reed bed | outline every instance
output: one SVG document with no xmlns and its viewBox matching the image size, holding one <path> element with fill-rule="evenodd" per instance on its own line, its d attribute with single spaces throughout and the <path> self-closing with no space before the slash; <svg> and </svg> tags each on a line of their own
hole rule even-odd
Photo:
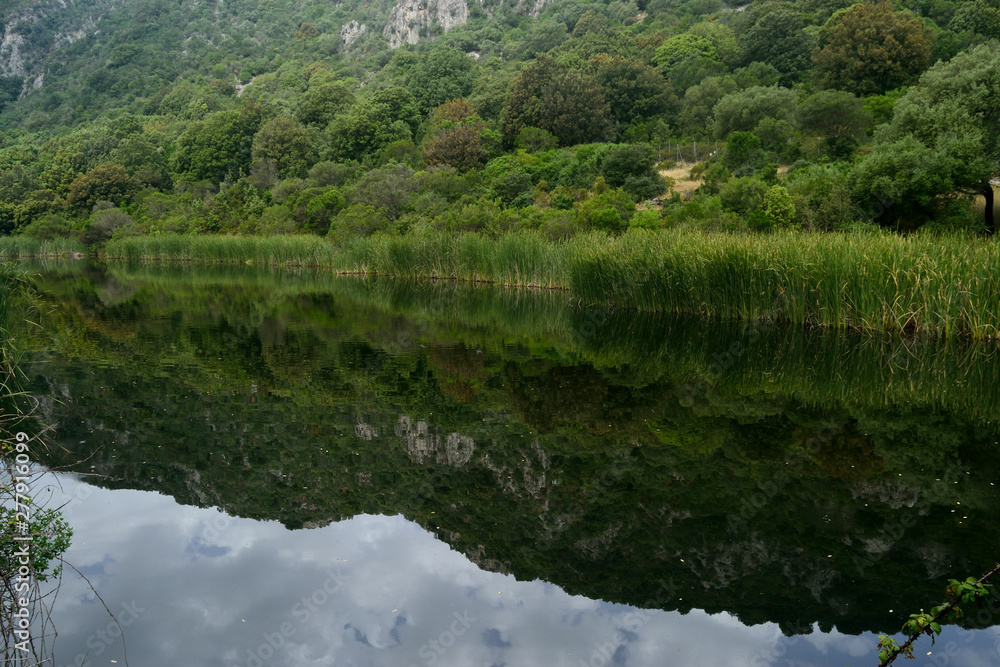
<svg viewBox="0 0 1000 667">
<path fill-rule="evenodd" d="M 101 255 L 106 259 L 132 261 L 171 261 L 209 263 L 251 263 L 272 266 L 333 266 L 335 253 L 332 245 L 322 238 L 311 235 L 297 235 L 266 237 L 203 235 L 180 235 L 167 234 L 152 236 L 134 236 L 108 242 Z"/>
<path fill-rule="evenodd" d="M 670 231 L 659 233 L 631 233 L 590 246 L 577 254 L 572 265 L 571 292 L 585 303 L 605 301 L 645 311 L 696 314 L 719 319 L 770 320 L 843 329 L 1000 339 L 1000 247 L 995 241 L 960 237 L 902 236 L 886 233 L 820 235 L 789 232 L 765 236 L 744 236 Z"/>
<path fill-rule="evenodd" d="M 512 234 L 496 239 L 476 234 L 357 238 L 340 247 L 313 236 L 251 237 L 189 236 L 132 237 L 109 243 L 104 254 L 110 259 L 241 263 L 328 267 L 338 272 L 405 278 L 436 278 L 507 285 L 567 289 L 579 303 L 645 311 L 698 315 L 712 319 L 763 320 L 842 329 L 985 339 L 1000 339 L 1000 246 L 996 241 L 963 237 L 899 236 L 891 233 L 837 234 L 780 233 L 769 235 L 735 235 L 676 230 L 654 232 L 635 230 L 613 239 L 602 234 L 581 235 L 566 242 L 553 242 L 535 233 Z"/>
<path fill-rule="evenodd" d="M 81 255 L 85 253 L 85 249 L 78 241 L 63 238 L 43 241 L 20 236 L 6 236 L 0 238 L 0 257 L 5 259 L 51 257 L 63 257 Z"/>
</svg>

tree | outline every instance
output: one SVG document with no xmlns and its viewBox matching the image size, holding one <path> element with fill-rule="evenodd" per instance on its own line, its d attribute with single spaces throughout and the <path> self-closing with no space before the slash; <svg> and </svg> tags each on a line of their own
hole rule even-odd
<svg viewBox="0 0 1000 667">
<path fill-rule="evenodd" d="M 755 170 L 764 165 L 766 155 L 763 150 L 760 139 L 755 135 L 749 132 L 736 131 L 731 133 L 727 139 L 723 160 L 726 167 L 732 170 L 737 176 L 751 175 Z"/>
<path fill-rule="evenodd" d="M 667 184 L 655 169 L 656 151 L 651 146 L 639 144 L 621 144 L 609 148 L 601 160 L 600 172 L 609 186 L 621 188 L 639 201 L 659 196 L 667 190 Z"/>
<path fill-rule="evenodd" d="M 228 176 L 234 180 L 247 172 L 250 166 L 252 142 L 261 122 L 261 108 L 256 102 L 248 101 L 238 110 L 221 111 L 211 114 L 203 121 L 192 122 L 178 139 L 172 159 L 174 170 L 192 180 L 207 180 L 219 182 Z"/>
<path fill-rule="evenodd" d="M 307 170 L 316 160 L 309 134 L 295 119 L 281 116 L 268 121 L 261 126 L 253 140 L 251 156 L 253 161 L 272 159 L 280 177 L 285 178 L 292 176 L 299 177 L 305 176 Z"/>
<path fill-rule="evenodd" d="M 314 125 L 320 127 L 326 127 L 337 114 L 354 103 L 354 95 L 348 87 L 341 83 L 329 83 L 325 82 L 315 85 L 311 85 L 304 95 L 295 113 L 296 120 L 305 125 Z"/>
<path fill-rule="evenodd" d="M 434 110 L 432 135 L 424 148 L 424 158 L 428 166 L 449 165 L 461 171 L 481 168 L 486 162 L 488 155 L 481 135 L 486 127 L 476 113 L 474 107 L 465 100 L 449 100 Z"/>
<path fill-rule="evenodd" d="M 678 91 L 684 91 L 709 76 L 723 73 L 725 67 L 715 45 L 710 39 L 690 33 L 682 33 L 666 40 L 657 48 L 652 62 L 659 67 L 665 79 L 671 82 Z"/>
<path fill-rule="evenodd" d="M 792 226 L 796 215 L 796 211 L 793 200 L 787 190 L 780 185 L 773 185 L 764 196 L 763 209 L 764 215 L 771 228 L 782 228 Z"/>
<path fill-rule="evenodd" d="M 678 122 L 681 128 L 687 133 L 696 137 L 708 137 L 712 132 L 713 118 L 712 114 L 715 107 L 726 95 L 737 91 L 737 84 L 728 77 L 710 77 L 705 79 L 700 83 L 687 89 L 684 96 Z"/>
<path fill-rule="evenodd" d="M 515 147 L 531 153 L 549 151 L 558 147 L 558 142 L 554 136 L 549 132 L 540 128 L 526 127 L 519 131 L 515 139 Z"/>
<path fill-rule="evenodd" d="M 600 55 L 590 60 L 591 69 L 595 79 L 602 89 L 606 101 L 609 105 L 612 120 L 620 126 L 626 126 L 640 120 L 662 114 L 676 106 L 678 101 L 671 87 L 659 71 L 639 61 L 624 58 Z"/>
<path fill-rule="evenodd" d="M 428 166 L 445 165 L 450 165 L 462 172 L 480 168 L 485 164 L 487 156 L 481 137 L 481 126 L 460 124 L 440 130 L 427 144 L 424 150 L 425 161 Z"/>
<path fill-rule="evenodd" d="M 800 73 L 808 68 L 810 55 L 814 46 L 814 39 L 804 31 L 804 24 L 799 13 L 789 9 L 781 9 L 770 11 L 759 18 L 743 37 L 743 61 L 748 64 L 754 62 L 761 62 L 770 64 L 783 74 L 782 82 L 787 84 L 797 78 Z"/>
<path fill-rule="evenodd" d="M 538 127 L 549 131 L 565 146 L 602 139 L 608 127 L 609 107 L 597 82 L 588 74 L 557 63 L 549 57 L 539 57 L 535 62 L 522 69 L 510 92 L 502 117 L 504 140 L 510 147 L 523 127 Z"/>
<path fill-rule="evenodd" d="M 933 42 L 933 35 L 920 19 L 907 12 L 895 12 L 890 0 L 882 0 L 877 3 L 862 3 L 834 14 L 824 27 L 823 47 L 812 54 L 818 80 L 823 87 L 850 91 L 860 96 L 882 93 L 911 83 L 929 66 Z"/>
<path fill-rule="evenodd" d="M 70 186 L 66 201 L 69 205 L 80 209 L 89 210 L 100 201 L 106 201 L 118 204 L 128 201 L 131 197 L 135 190 L 135 186 L 125 169 L 121 165 L 106 163 L 96 167 L 88 172 L 77 177 Z"/>
<path fill-rule="evenodd" d="M 827 148 L 835 157 L 847 157 L 856 147 L 856 139 L 864 135 L 873 122 L 872 115 L 865 107 L 863 101 L 846 91 L 833 91 L 828 90 L 818 92 L 800 103 L 796 114 L 799 126 L 805 131 L 822 137 Z"/>
<path fill-rule="evenodd" d="M 852 190 L 859 199 L 887 206 L 897 219 L 931 215 L 940 207 L 942 197 L 978 194 L 986 199 L 984 222 L 989 232 L 994 232 L 992 179 L 1000 174 L 1000 108 L 995 101 L 1000 98 L 1000 52 L 988 43 L 960 54 L 950 61 L 938 63 L 921 77 L 919 85 L 910 89 L 896 104 L 892 121 L 879 130 L 872 154 L 857 166 L 852 175 Z"/>
<path fill-rule="evenodd" d="M 958 9 L 949 24 L 949 29 L 958 33 L 967 31 L 993 39 L 1000 38 L 1000 9 L 981 0 L 976 0 L 972 2 L 963 3 Z"/>
<path fill-rule="evenodd" d="M 435 48 L 423 58 L 407 74 L 408 88 L 413 91 L 420 110 L 426 113 L 448 100 L 466 97 L 472 91 L 473 73 L 473 60 L 464 53 L 453 48 L 445 46 Z"/>
<path fill-rule="evenodd" d="M 796 105 L 796 95 L 791 90 L 779 87 L 766 87 L 758 86 L 724 96 L 716 105 L 713 111 L 716 135 L 721 139 L 736 131 L 750 132 L 755 129 L 759 122 L 765 118 L 788 120 L 793 116 Z"/>
<path fill-rule="evenodd" d="M 361 160 L 367 155 L 374 155 L 393 142 L 414 138 L 421 118 L 415 99 L 409 91 L 400 87 L 393 87 L 378 92 L 369 99 L 356 105 L 333 120 L 327 130 L 334 158 L 345 160 Z"/>
</svg>

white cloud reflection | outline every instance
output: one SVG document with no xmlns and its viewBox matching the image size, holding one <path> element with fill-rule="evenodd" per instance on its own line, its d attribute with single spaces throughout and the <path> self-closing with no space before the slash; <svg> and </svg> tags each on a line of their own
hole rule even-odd
<svg viewBox="0 0 1000 667">
<path fill-rule="evenodd" d="M 730 615 L 649 611 L 570 595 L 542 581 L 520 582 L 509 576 L 484 571 L 406 518 L 363 515 L 322 528 L 290 531 L 277 523 L 227 517 L 216 510 L 177 505 L 171 498 L 149 492 L 90 489 L 90 495 L 78 493 L 80 482 L 63 477 L 64 491 L 79 496 L 63 509 L 76 534 L 66 558 L 84 571 L 109 607 L 119 612 L 124 604 L 143 610 L 125 630 L 129 663 L 135 667 L 271 665 L 293 667 L 310 665 L 402 667 L 494 665 L 560 667 L 619 665 L 710 665 L 714 667 L 773 665 L 874 665 L 874 637 L 815 632 L 803 638 L 784 638 L 773 623 L 747 627 Z M 64 577 L 54 616 L 58 628 L 57 665 L 125 665 L 121 643 L 108 635 L 109 617 L 83 581 L 71 572 Z M 996 664 L 992 635 L 981 634 L 948 664 Z M 77 657 L 90 651 L 84 663 Z"/>
</svg>

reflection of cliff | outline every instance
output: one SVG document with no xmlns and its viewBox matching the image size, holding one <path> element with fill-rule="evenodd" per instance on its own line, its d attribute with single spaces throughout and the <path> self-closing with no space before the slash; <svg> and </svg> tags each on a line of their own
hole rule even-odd
<svg viewBox="0 0 1000 667">
<path fill-rule="evenodd" d="M 785 399 L 772 375 L 768 392 L 753 389 L 766 381 L 749 373 L 699 389 L 695 399 L 666 364 L 656 373 L 596 368 L 551 345 L 485 344 L 483 340 L 434 340 L 422 326 L 369 314 L 322 294 L 266 299 L 248 289 L 199 297 L 139 289 L 128 303 L 108 306 L 86 301 L 87 289 L 80 287 L 62 316 L 54 350 L 31 369 L 37 391 L 60 396 L 44 408 L 69 461 L 94 453 L 83 467 L 110 475 L 107 486 L 155 490 L 191 504 L 215 504 L 236 515 L 281 521 L 291 527 L 317 525 L 361 513 L 403 513 L 489 569 L 550 581 L 577 595 L 675 609 L 729 610 L 745 621 L 835 625 L 845 631 L 875 630 L 897 622 L 888 609 L 917 608 L 941 597 L 941 578 L 979 572 L 995 558 L 992 528 L 1000 521 L 996 490 L 995 431 L 958 411 L 863 408 Z M 91 322 L 125 315 L 131 309 L 136 334 L 120 340 Z M 658 581 L 673 582 L 674 597 L 654 598 Z M 467 382 L 474 392 L 452 392 L 455 381 Z"/>
<path fill-rule="evenodd" d="M 475 442 L 473 438 L 452 432 L 443 438 L 435 433 L 431 433 L 427 422 L 423 421 L 412 422 L 408 416 L 402 415 L 394 428 L 395 434 L 403 443 L 410 460 L 418 464 L 437 463 L 457 467 L 463 466 L 469 462 L 475 450 Z"/>
</svg>

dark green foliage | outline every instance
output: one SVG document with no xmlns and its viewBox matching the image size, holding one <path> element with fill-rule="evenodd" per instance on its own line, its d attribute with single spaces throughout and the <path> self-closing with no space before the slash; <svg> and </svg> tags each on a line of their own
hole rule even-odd
<svg viewBox="0 0 1000 667">
<path fill-rule="evenodd" d="M 601 174 L 609 186 L 623 189 L 637 200 L 644 200 L 659 196 L 666 190 L 666 184 L 662 177 L 655 171 L 656 151 L 651 146 L 639 144 L 623 144 L 612 147 L 605 152 L 601 160 Z"/>
<path fill-rule="evenodd" d="M 305 130 L 295 119 L 282 116 L 266 121 L 254 136 L 251 155 L 253 160 L 273 160 L 279 177 L 305 176 L 308 169 L 316 160 L 309 134 Z"/>
<path fill-rule="evenodd" d="M 502 120 L 505 141 L 512 146 L 517 135 L 524 127 L 537 127 L 549 131 L 565 146 L 602 139 L 607 129 L 610 110 L 596 81 L 588 74 L 557 63 L 546 57 L 540 57 L 532 64 L 525 67 L 515 81 L 508 98 Z"/>
<path fill-rule="evenodd" d="M 957 32 L 971 32 L 992 39 L 1000 38 L 1000 8 L 981 0 L 973 0 L 975 1 L 962 3 L 948 25 L 951 30 Z"/>
<path fill-rule="evenodd" d="M 192 122 L 178 139 L 172 158 L 172 166 L 177 173 L 188 180 L 220 180 L 226 177 L 235 179 L 249 171 L 253 139 L 261 123 L 261 111 L 259 106 L 252 102 L 247 102 L 237 110 L 220 111 L 209 115 L 206 120 Z"/>
<path fill-rule="evenodd" d="M 311 85 L 302 98 L 295 112 L 296 119 L 304 125 L 312 125 L 325 128 L 336 115 L 356 101 L 350 89 L 342 83 L 323 82 L 315 85 Z"/>
<path fill-rule="evenodd" d="M 757 169 L 763 166 L 766 160 L 766 155 L 762 147 L 760 139 L 755 135 L 749 132 L 736 131 L 730 134 L 727 139 L 723 159 L 724 164 L 737 176 L 743 176 L 751 174 Z"/>
<path fill-rule="evenodd" d="M 824 27 L 822 48 L 813 55 L 820 83 L 825 87 L 851 91 L 859 95 L 879 94 L 912 83 L 929 66 L 933 41 L 932 32 L 917 18 L 906 11 L 895 11 L 889 0 L 882 0 L 877 3 L 861 3 L 834 15 Z"/>
<path fill-rule="evenodd" d="M 874 152 L 859 165 L 853 177 L 852 188 L 861 201 L 879 203 L 893 214 L 887 220 L 894 223 L 902 216 L 917 224 L 933 214 L 942 198 L 965 194 L 984 194 L 992 205 L 993 194 L 990 181 L 1000 173 L 1000 120 L 996 112 L 996 100 L 1000 94 L 1000 53 L 990 45 L 984 45 L 958 56 L 950 62 L 937 64 L 921 77 L 920 85 L 911 89 L 897 102 L 891 122 L 879 130 Z M 994 228 L 991 205 L 986 207 L 984 221 L 987 228 Z"/>
<path fill-rule="evenodd" d="M 752 132 L 763 119 L 790 120 L 793 116 L 796 106 L 796 94 L 787 88 L 755 86 L 742 91 L 726 95 L 715 106 L 713 112 L 715 120 L 715 135 L 721 139 L 735 131 Z"/>
<path fill-rule="evenodd" d="M 20 230 L 21 234 L 29 238 L 37 240 L 50 240 L 61 238 L 69 237 L 72 228 L 70 223 L 64 218 L 55 214 L 47 214 L 38 218 Z"/>
<path fill-rule="evenodd" d="M 525 150 L 529 152 L 539 152 L 555 149 L 558 145 L 557 139 L 549 132 L 540 128 L 530 127 L 525 127 L 520 130 L 515 138 L 515 148 Z"/>
<path fill-rule="evenodd" d="M 620 129 L 637 122 L 675 110 L 679 104 L 676 96 L 659 71 L 643 63 L 628 59 L 620 57 L 598 57 L 591 61 L 595 79 L 602 89 L 605 101 L 608 103 L 612 120 Z"/>
<path fill-rule="evenodd" d="M 123 167 L 115 164 L 106 163 L 96 167 L 85 174 L 81 174 L 71 183 L 67 197 L 67 204 L 72 207 L 88 211 L 100 202 L 110 202 L 114 204 L 122 204 L 129 201 L 135 190 L 135 185 Z"/>
<path fill-rule="evenodd" d="M 757 177 L 732 178 L 721 187 L 719 194 L 723 206 L 744 217 L 748 217 L 763 208 L 764 202 L 764 196 L 770 187 Z"/>
<path fill-rule="evenodd" d="M 338 116 L 331 122 L 327 131 L 333 157 L 339 160 L 361 160 L 380 151 L 393 142 L 413 138 L 420 119 L 417 103 L 412 94 L 404 88 L 394 87 L 377 93 L 368 100 L 358 103 L 348 111 Z"/>
<path fill-rule="evenodd" d="M 815 41 L 804 29 L 804 24 L 798 12 L 788 9 L 776 9 L 763 14 L 746 33 L 742 40 L 742 57 L 744 63 L 762 62 L 771 65 L 782 74 L 782 82 L 787 84 L 799 78 L 802 72 L 808 68 L 811 53 L 815 45 Z"/>
<path fill-rule="evenodd" d="M 426 114 L 439 105 L 451 99 L 465 98 L 471 93 L 474 78 L 473 61 L 469 56 L 451 47 L 442 46 L 435 48 L 418 61 L 416 65 L 410 69 L 407 75 L 408 88 L 413 91 L 419 110 Z"/>
<path fill-rule="evenodd" d="M 413 170 L 403 164 L 391 164 L 384 167 L 370 171 L 363 176 L 354 187 L 351 197 L 352 202 L 371 206 L 379 210 L 390 220 L 396 220 L 410 205 L 410 196 L 416 191 L 418 186 L 411 178 Z"/>
</svg>

